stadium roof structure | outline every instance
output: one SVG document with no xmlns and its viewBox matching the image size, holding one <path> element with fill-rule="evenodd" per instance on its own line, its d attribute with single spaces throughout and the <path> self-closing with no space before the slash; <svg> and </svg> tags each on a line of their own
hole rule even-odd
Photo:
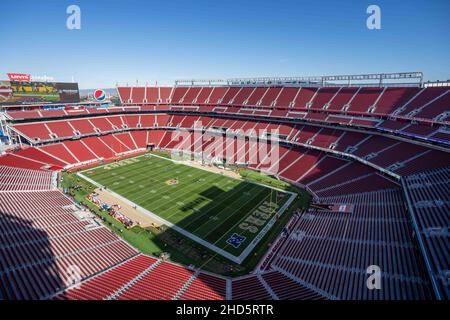
<svg viewBox="0 0 450 320">
<path fill-rule="evenodd" d="M 183 86 L 226 85 L 231 86 L 235 85 L 264 86 L 272 86 L 276 85 L 291 86 L 316 86 L 320 87 L 331 86 L 359 86 L 363 85 L 378 86 L 422 86 L 423 82 L 423 72 L 400 72 L 398 73 L 385 73 L 346 75 L 310 76 L 286 77 L 259 77 L 241 78 L 219 79 L 181 79 L 175 81 L 175 86 Z M 400 81 L 410 80 L 405 83 Z"/>
</svg>

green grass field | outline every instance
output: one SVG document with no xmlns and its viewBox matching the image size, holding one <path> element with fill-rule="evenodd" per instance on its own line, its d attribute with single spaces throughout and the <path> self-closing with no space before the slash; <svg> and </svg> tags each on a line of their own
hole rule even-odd
<svg viewBox="0 0 450 320">
<path fill-rule="evenodd" d="M 86 170 L 82 174 L 133 202 L 194 235 L 235 256 L 239 255 L 252 241 L 289 198 L 291 194 L 282 192 L 263 186 L 180 164 L 175 163 L 168 159 L 148 155 L 122 160 L 118 162 Z M 226 242 L 236 233 L 238 240 L 231 243 Z"/>
<path fill-rule="evenodd" d="M 60 100 L 60 97 L 58 93 L 50 93 L 30 92 L 21 92 L 19 93 L 14 93 L 14 97 L 16 98 L 25 97 L 34 97 L 43 99 L 47 101 L 54 101 L 56 102 Z"/>
</svg>

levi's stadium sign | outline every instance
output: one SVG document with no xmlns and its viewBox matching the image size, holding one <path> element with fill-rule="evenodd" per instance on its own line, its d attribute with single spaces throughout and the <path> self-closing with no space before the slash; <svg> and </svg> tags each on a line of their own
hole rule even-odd
<svg viewBox="0 0 450 320">
<path fill-rule="evenodd" d="M 29 74 L 15 73 L 7 73 L 8 76 L 10 81 L 27 81 L 29 82 L 31 77 L 30 76 Z"/>
</svg>

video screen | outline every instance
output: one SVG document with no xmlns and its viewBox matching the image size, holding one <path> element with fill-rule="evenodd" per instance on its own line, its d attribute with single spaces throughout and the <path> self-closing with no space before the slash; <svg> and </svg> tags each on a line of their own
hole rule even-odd
<svg viewBox="0 0 450 320">
<path fill-rule="evenodd" d="M 7 81 L 0 81 L 0 104 L 24 104 L 47 103 L 78 103 L 80 99 L 79 91 L 77 83 L 42 82 Z"/>
</svg>

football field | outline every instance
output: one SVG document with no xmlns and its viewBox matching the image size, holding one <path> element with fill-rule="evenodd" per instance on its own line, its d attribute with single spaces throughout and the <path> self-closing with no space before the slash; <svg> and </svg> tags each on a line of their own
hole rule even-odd
<svg viewBox="0 0 450 320">
<path fill-rule="evenodd" d="M 150 154 L 128 159 L 82 171 L 82 175 L 113 192 L 156 215 L 166 221 L 168 225 L 224 256 L 233 256 L 242 260 L 248 255 L 263 235 L 269 232 L 270 227 L 295 198 L 294 194 L 182 164 Z"/>
</svg>

